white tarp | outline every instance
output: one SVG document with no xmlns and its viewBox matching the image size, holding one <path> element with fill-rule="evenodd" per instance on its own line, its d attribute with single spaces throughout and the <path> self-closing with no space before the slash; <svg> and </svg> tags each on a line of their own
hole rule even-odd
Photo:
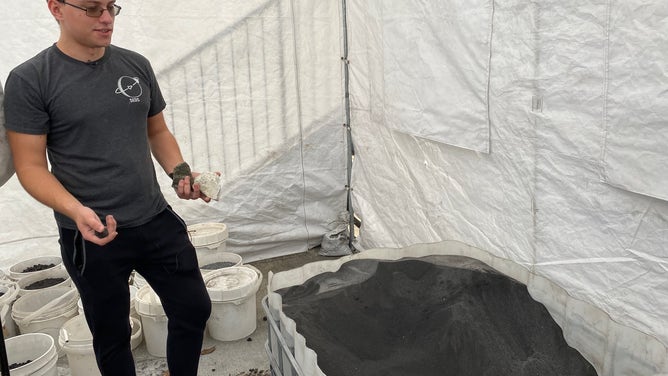
<svg viewBox="0 0 668 376">
<path fill-rule="evenodd" d="M 657 355 L 668 345 L 668 193 L 668 107 L 666 100 L 668 48 L 668 14 L 666 2 L 595 0 L 492 1 L 436 0 L 415 1 L 349 0 L 347 6 L 350 73 L 351 124 L 355 149 L 352 186 L 354 210 L 362 221 L 361 243 L 365 248 L 396 247 L 456 240 L 514 263 L 564 289 L 567 295 L 600 308 L 617 325 L 656 338 Z M 168 101 L 168 120 L 194 168 L 223 171 L 227 200 L 209 205 L 171 200 L 189 222 L 222 221 L 230 226 L 229 246 L 252 257 L 262 257 L 303 250 L 316 243 L 345 207 L 345 156 L 341 50 L 341 1 L 189 2 L 143 0 L 139 2 L 119 2 L 124 8 L 117 21 L 115 43 L 141 52 L 151 59 Z M 26 255 L 58 252 L 51 213 L 32 201 L 13 179 L 0 189 L 0 268 Z M 42 2 L 3 2 L 0 7 L 0 81 L 14 66 L 53 42 L 57 27 Z M 604 375 L 615 375 L 643 345 L 601 349 L 592 337 L 577 343 L 589 343 L 605 361 Z M 646 368 L 668 372 L 666 362 L 657 361 Z M 161 177 L 167 196 L 171 195 L 166 177 Z"/>
</svg>

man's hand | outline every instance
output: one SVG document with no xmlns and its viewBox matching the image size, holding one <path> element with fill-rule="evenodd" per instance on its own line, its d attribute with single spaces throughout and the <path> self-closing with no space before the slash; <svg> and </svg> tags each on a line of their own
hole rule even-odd
<svg viewBox="0 0 668 376">
<path fill-rule="evenodd" d="M 193 184 L 191 189 L 190 177 L 186 175 L 186 177 L 180 180 L 177 188 L 175 188 L 178 197 L 182 199 L 188 200 L 192 200 L 201 199 L 207 203 L 211 201 L 211 198 L 208 197 L 201 192 L 198 184 Z M 198 173 L 194 172 L 193 171 L 192 175 L 197 177 Z"/>
<path fill-rule="evenodd" d="M 102 246 L 112 241 L 118 234 L 116 231 L 117 225 L 115 218 L 111 215 L 107 215 L 105 219 L 106 223 L 106 228 L 94 211 L 87 207 L 82 207 L 78 212 L 78 214 L 75 220 L 77 227 L 84 239 L 95 244 Z"/>
</svg>

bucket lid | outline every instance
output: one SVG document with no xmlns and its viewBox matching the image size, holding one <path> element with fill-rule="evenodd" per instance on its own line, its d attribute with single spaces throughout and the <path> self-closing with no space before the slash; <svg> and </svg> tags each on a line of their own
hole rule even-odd
<svg viewBox="0 0 668 376">
<path fill-rule="evenodd" d="M 188 232 L 192 242 L 195 247 L 205 246 L 223 242 L 228 238 L 228 233 L 227 226 L 223 223 L 201 223 L 188 226 Z"/>
<path fill-rule="evenodd" d="M 206 287 L 212 301 L 230 301 L 245 298 L 257 292 L 262 279 L 262 274 L 258 269 L 250 265 L 239 265 L 211 271 L 204 276 Z"/>
<path fill-rule="evenodd" d="M 87 346 L 92 344 L 93 337 L 84 315 L 77 315 L 64 323 L 59 332 L 59 337 L 58 341 L 61 346 L 80 346 L 82 345 Z"/>
<path fill-rule="evenodd" d="M 137 311 L 140 315 L 155 316 L 164 316 L 165 312 L 162 306 L 160 299 L 150 285 L 145 285 L 138 290 L 136 294 L 135 301 L 135 307 Z"/>
</svg>

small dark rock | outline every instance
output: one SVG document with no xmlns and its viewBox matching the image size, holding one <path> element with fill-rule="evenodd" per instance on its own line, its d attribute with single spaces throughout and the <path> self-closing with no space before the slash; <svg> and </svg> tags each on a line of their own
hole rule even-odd
<svg viewBox="0 0 668 376">
<path fill-rule="evenodd" d="M 192 176 L 191 168 L 186 162 L 182 162 L 175 167 L 172 174 L 172 188 L 178 188 L 179 181 L 186 177 L 190 177 L 191 189 L 194 180 Z"/>
</svg>

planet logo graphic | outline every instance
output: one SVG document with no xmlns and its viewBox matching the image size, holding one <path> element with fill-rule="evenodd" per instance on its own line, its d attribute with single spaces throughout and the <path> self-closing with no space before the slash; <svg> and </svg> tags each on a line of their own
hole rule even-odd
<svg viewBox="0 0 668 376">
<path fill-rule="evenodd" d="M 129 98 L 131 102 L 139 102 L 143 91 L 138 77 L 121 76 L 117 82 L 117 88 L 115 92 L 117 94 L 121 94 Z"/>
</svg>

